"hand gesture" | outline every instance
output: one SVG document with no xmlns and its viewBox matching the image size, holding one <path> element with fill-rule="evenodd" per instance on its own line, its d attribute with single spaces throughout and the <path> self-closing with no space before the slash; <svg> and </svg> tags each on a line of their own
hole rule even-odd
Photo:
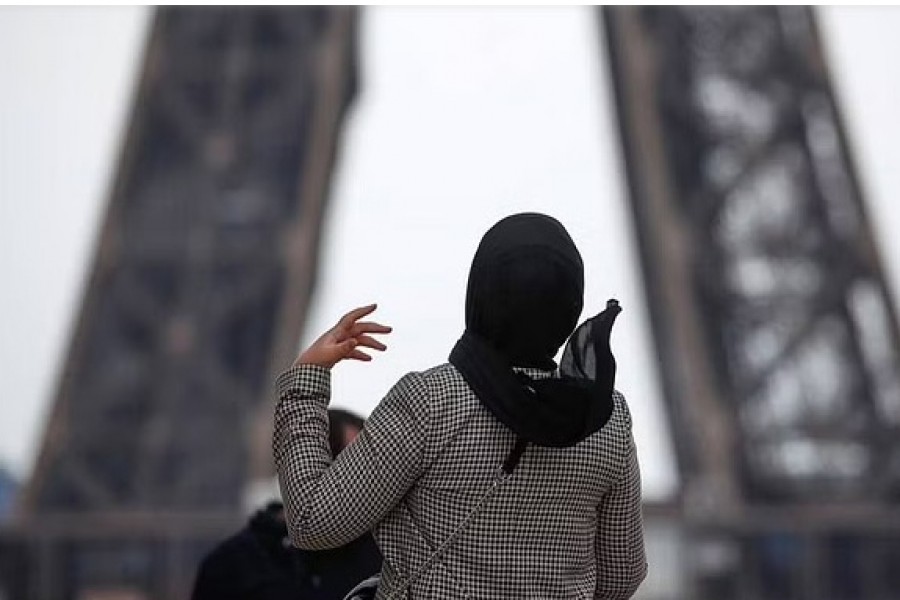
<svg viewBox="0 0 900 600">
<path fill-rule="evenodd" d="M 386 350 L 386 345 L 373 338 L 368 334 L 387 334 L 393 331 L 391 327 L 368 321 L 358 321 L 376 310 L 377 304 L 373 304 L 355 309 L 343 316 L 336 325 L 321 336 L 307 349 L 300 355 L 293 365 L 312 364 L 324 367 L 329 369 L 342 360 L 349 359 L 364 361 L 371 361 L 372 357 L 362 351 L 361 347 L 382 351 Z"/>
</svg>

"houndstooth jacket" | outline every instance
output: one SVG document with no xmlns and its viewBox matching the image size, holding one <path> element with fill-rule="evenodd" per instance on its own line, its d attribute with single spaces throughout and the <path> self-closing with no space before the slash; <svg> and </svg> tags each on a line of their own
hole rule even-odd
<svg viewBox="0 0 900 600">
<path fill-rule="evenodd" d="M 333 461 L 329 453 L 327 407 L 330 395 L 330 371 L 310 364 L 294 367 L 281 374 L 276 381 L 278 400 L 275 417 L 274 452 L 292 543 L 304 549 L 322 549 L 340 546 L 372 529 L 385 559 L 377 598 L 382 599 L 423 564 L 480 500 L 515 442 L 515 435 L 484 408 L 457 370 L 448 363 L 429 370 L 404 375 L 373 412 L 356 440 Z M 614 413 L 603 429 L 570 449 L 528 446 L 518 466 L 437 561 L 406 591 L 409 598 L 549 599 L 630 598 L 646 574 L 641 511 L 640 475 L 631 429 L 631 418 L 624 397 L 616 391 Z M 527 369 L 532 378 L 549 377 L 551 373 Z"/>
</svg>

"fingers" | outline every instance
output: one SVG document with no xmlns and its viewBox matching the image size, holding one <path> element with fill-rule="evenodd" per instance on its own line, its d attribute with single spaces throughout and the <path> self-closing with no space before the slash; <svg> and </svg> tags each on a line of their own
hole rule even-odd
<svg viewBox="0 0 900 600">
<path fill-rule="evenodd" d="M 374 312 L 378 305 L 374 303 L 369 305 L 357 308 L 345 314 L 338 322 L 338 326 L 347 329 L 351 328 L 357 320 L 365 316 Z"/>
<path fill-rule="evenodd" d="M 368 362 L 372 360 L 371 356 L 363 352 L 359 348 L 359 346 L 365 346 L 381 349 L 387 348 L 384 345 L 370 338 L 364 341 L 352 338 L 341 343 L 344 348 L 343 353 L 343 358 L 346 358 Z M 368 342 L 374 342 L 374 347 Z M 377 348 L 379 345 L 383 348 Z"/>
<path fill-rule="evenodd" d="M 361 321 L 359 320 L 375 311 L 377 304 L 372 304 L 357 308 L 345 314 L 328 334 L 332 341 L 343 346 L 343 358 L 367 362 L 371 361 L 372 357 L 361 350 L 362 347 L 380 351 L 386 350 L 387 346 L 368 334 L 387 334 L 393 331 L 391 327 L 371 321 Z"/>
<path fill-rule="evenodd" d="M 359 346 L 363 346 L 374 349 L 380 351 L 386 350 L 387 346 L 381 342 L 367 335 L 361 335 L 355 338 Z"/>
<path fill-rule="evenodd" d="M 380 334 L 387 334 L 392 331 L 392 327 L 380 324 L 375 322 L 364 321 L 353 324 L 349 331 L 351 336 L 358 337 L 363 334 L 369 333 Z"/>
<path fill-rule="evenodd" d="M 328 333 L 336 343 L 341 343 L 349 339 L 359 339 L 365 337 L 371 342 L 377 344 L 368 346 L 381 350 L 385 349 L 376 340 L 367 334 L 388 334 L 392 332 L 392 327 L 372 322 L 359 322 L 348 328 L 336 328 Z"/>
<path fill-rule="evenodd" d="M 367 362 L 372 360 L 372 357 L 366 354 L 360 350 L 355 348 L 346 355 L 346 358 L 350 359 L 363 361 Z"/>
<path fill-rule="evenodd" d="M 372 360 L 371 356 L 359 348 L 365 348 L 377 351 L 387 350 L 387 345 L 371 336 L 390 333 L 393 328 L 371 321 L 359 321 L 376 310 L 377 305 L 373 303 L 350 311 L 343 316 L 333 328 L 326 332 L 299 356 L 295 363 L 304 364 L 315 364 L 330 368 L 345 358 L 368 362 Z"/>
</svg>

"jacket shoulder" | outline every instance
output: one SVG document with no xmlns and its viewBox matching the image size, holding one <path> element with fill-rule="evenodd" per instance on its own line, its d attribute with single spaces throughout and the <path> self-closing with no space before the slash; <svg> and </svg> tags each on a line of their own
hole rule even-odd
<svg viewBox="0 0 900 600">
<path fill-rule="evenodd" d="M 473 416 L 483 409 L 477 398 L 458 370 L 451 363 L 444 363 L 418 373 L 421 382 L 427 393 L 427 400 L 431 417 L 432 434 L 438 447 L 443 447 L 468 423 Z"/>
<path fill-rule="evenodd" d="M 460 383 L 465 383 L 461 375 L 454 365 L 448 362 L 430 368 L 420 373 L 423 379 L 430 385 L 450 385 Z"/>
<path fill-rule="evenodd" d="M 624 394 L 617 390 L 614 390 L 612 395 L 614 407 L 613 410 L 613 416 L 622 420 L 629 431 L 632 426 L 632 420 L 629 406 Z"/>
</svg>

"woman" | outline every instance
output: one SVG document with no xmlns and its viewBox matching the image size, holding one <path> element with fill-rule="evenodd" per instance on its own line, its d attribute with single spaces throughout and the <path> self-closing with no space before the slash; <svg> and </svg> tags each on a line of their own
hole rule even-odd
<svg viewBox="0 0 900 600">
<path fill-rule="evenodd" d="M 373 335 L 389 333 L 391 328 L 361 319 L 376 310 L 374 305 L 352 311 L 300 355 L 293 367 L 278 377 L 274 448 L 291 538 L 300 548 L 321 549 L 339 546 L 372 529 L 384 557 L 378 599 L 406 592 L 410 598 L 628 598 L 646 575 L 640 506 L 640 479 L 628 408 L 622 395 L 613 390 L 615 363 L 609 350 L 609 330 L 619 309 L 615 304 L 577 330 L 564 352 L 561 370 L 552 359 L 575 327 L 583 304 L 583 262 L 564 226 L 548 216 L 529 213 L 504 218 L 484 235 L 471 266 L 466 299 L 466 330 L 450 354 L 450 363 L 403 376 L 373 412 L 356 440 L 332 463 L 328 450 L 329 369 L 344 359 L 371 360 L 362 349 L 386 349 Z"/>
</svg>

